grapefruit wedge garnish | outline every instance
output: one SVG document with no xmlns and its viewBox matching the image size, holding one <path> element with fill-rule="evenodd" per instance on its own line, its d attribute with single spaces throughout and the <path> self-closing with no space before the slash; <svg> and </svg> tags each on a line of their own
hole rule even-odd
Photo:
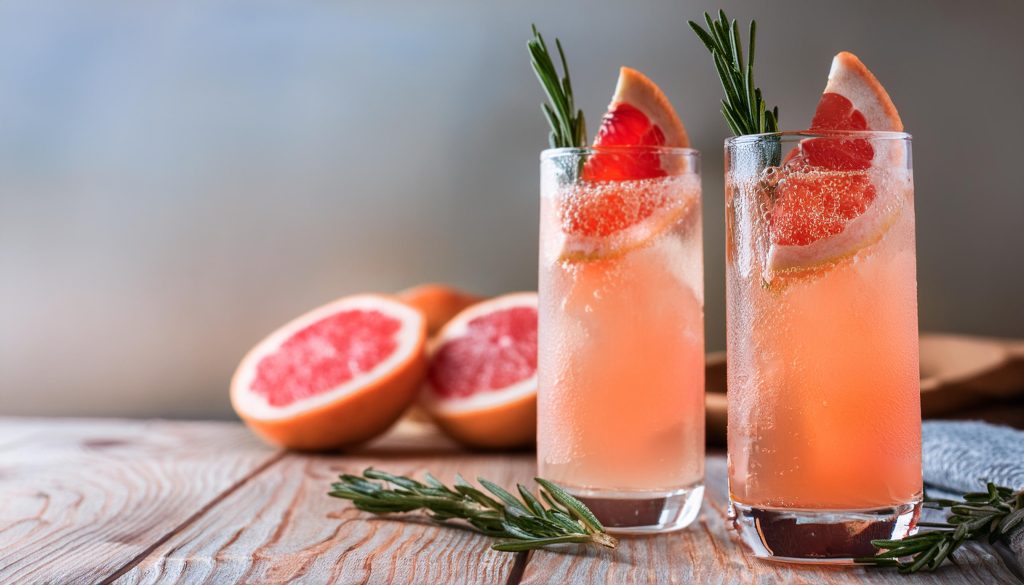
<svg viewBox="0 0 1024 585">
<path fill-rule="evenodd" d="M 878 199 L 878 187 L 873 180 L 871 170 L 891 168 L 901 159 L 902 144 L 887 145 L 837 133 L 834 137 L 805 139 L 788 157 L 775 190 L 775 198 L 770 217 L 771 246 L 768 257 L 768 275 L 785 271 L 814 269 L 851 256 L 881 238 L 895 218 L 898 207 Z M 895 107 L 884 88 L 857 57 L 846 51 L 834 57 L 827 85 L 817 108 L 809 131 L 822 134 L 846 131 L 902 131 L 903 126 Z"/>
<path fill-rule="evenodd" d="M 520 446 L 534 442 L 536 430 L 537 293 L 513 293 L 478 303 L 461 312 L 445 325 L 432 344 L 429 354 L 429 370 L 419 402 L 444 431 L 453 438 L 469 446 L 489 448 Z"/>
<path fill-rule="evenodd" d="M 272 444 L 294 449 L 315 450 L 345 447 L 368 440 L 386 431 L 413 401 L 425 370 L 426 321 L 420 311 L 388 296 L 367 294 L 346 297 L 313 310 L 293 320 L 265 338 L 243 358 L 232 379 L 231 398 L 233 408 L 254 432 Z"/>
<path fill-rule="evenodd" d="M 656 151 L 636 147 L 688 147 L 689 141 L 685 128 L 667 98 L 654 82 L 637 70 L 622 67 L 614 94 L 594 141 L 595 151 L 583 165 L 581 186 L 560 201 L 560 230 L 566 237 L 562 243 L 560 258 L 569 261 L 590 260 L 614 256 L 643 245 L 678 219 L 693 201 L 679 201 L 669 189 L 661 188 L 653 181 L 679 172 Z"/>
<path fill-rule="evenodd" d="M 593 145 L 597 149 L 603 148 L 649 146 L 688 147 L 689 141 L 685 128 L 665 95 L 655 83 L 639 71 L 626 67 L 622 67 L 613 97 L 604 116 Z M 584 166 L 583 175 L 585 179 L 592 181 L 638 180 L 665 176 L 668 172 L 662 167 L 660 158 L 652 153 L 642 156 L 610 153 L 593 155 Z M 599 230 L 614 227 L 615 223 L 607 225 L 594 223 Z"/>
</svg>

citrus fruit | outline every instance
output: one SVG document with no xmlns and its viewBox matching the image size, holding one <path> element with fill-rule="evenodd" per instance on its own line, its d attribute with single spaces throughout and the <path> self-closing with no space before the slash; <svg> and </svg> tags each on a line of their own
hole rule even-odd
<svg viewBox="0 0 1024 585">
<path fill-rule="evenodd" d="M 397 293 L 398 298 L 420 310 L 426 318 L 428 336 L 434 336 L 448 320 L 467 307 L 484 299 L 483 297 L 469 293 L 447 285 L 435 283 L 429 283 L 416 286 Z"/>
<path fill-rule="evenodd" d="M 669 164 L 655 149 L 646 150 L 642 147 L 687 147 L 689 143 L 686 131 L 667 98 L 654 82 L 637 70 L 622 67 L 614 94 L 594 141 L 594 151 L 582 168 L 582 187 L 562 198 L 560 212 L 561 230 L 566 236 L 563 260 L 589 260 L 617 255 L 629 249 L 641 246 L 674 222 L 689 208 L 690 200 L 673 197 L 673 190 L 648 179 L 661 179 L 681 169 L 665 167 Z"/>
<path fill-rule="evenodd" d="M 537 293 L 510 293 L 473 305 L 460 313 L 445 325 L 432 344 L 429 353 L 429 368 L 419 403 L 449 436 L 469 446 L 487 448 L 513 447 L 532 443 L 536 434 Z"/>
<path fill-rule="evenodd" d="M 768 258 L 769 272 L 816 268 L 850 256 L 879 239 L 894 219 L 894 206 L 877 203 L 878 189 L 868 171 L 873 168 L 892 166 L 899 149 L 886 146 L 883 141 L 871 141 L 837 134 L 831 137 L 806 139 L 791 153 L 782 169 L 770 215 L 771 247 Z M 822 134 L 839 131 L 901 131 L 903 127 L 894 105 L 883 87 L 857 57 L 846 51 L 834 57 L 826 87 L 817 107 L 809 131 Z"/>
<path fill-rule="evenodd" d="M 653 146 L 684 147 L 690 146 L 686 130 L 666 96 L 654 82 L 635 69 L 622 66 L 613 97 L 604 116 L 593 145 L 595 149 L 621 147 Z M 610 153 L 592 155 L 584 166 L 583 175 L 586 180 L 599 181 L 632 180 L 665 176 L 668 172 L 662 168 L 660 158 L 654 153 Z"/>
<path fill-rule="evenodd" d="M 272 444 L 295 449 L 315 450 L 345 447 L 371 439 L 387 430 L 414 400 L 426 366 L 424 351 L 426 332 L 425 318 L 419 311 L 395 299 L 382 295 L 365 294 L 342 298 L 300 316 L 272 333 L 253 348 L 241 361 L 231 382 L 231 401 L 236 412 L 256 434 Z"/>
</svg>

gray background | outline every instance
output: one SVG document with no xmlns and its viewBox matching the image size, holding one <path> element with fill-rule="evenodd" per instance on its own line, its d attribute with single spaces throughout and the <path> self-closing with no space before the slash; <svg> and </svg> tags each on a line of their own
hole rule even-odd
<svg viewBox="0 0 1024 585">
<path fill-rule="evenodd" d="M 618 65 L 633 65 L 655 78 L 677 106 L 696 147 L 704 152 L 708 348 L 724 346 L 721 142 L 727 130 L 716 109 L 720 91 L 709 58 L 684 23 L 719 5 L 701 2 L 347 2 L 272 0 L 225 2 L 13 0 L 0 3 L 0 413 L 227 417 L 227 380 L 244 351 L 272 328 L 305 310 L 348 292 L 395 290 L 421 281 L 444 280 L 486 294 L 536 287 L 537 155 L 546 142 L 540 92 L 529 68 L 524 44 L 532 21 L 566 44 L 579 100 L 594 127 L 612 91 Z M 784 128 L 805 128 L 824 83 L 832 54 L 845 48 L 859 54 L 887 87 L 915 139 L 921 328 L 1024 337 L 1024 229 L 1022 181 L 1024 2 L 796 1 L 721 3 L 737 17 L 760 20 L 758 83 L 781 110 Z"/>
</svg>

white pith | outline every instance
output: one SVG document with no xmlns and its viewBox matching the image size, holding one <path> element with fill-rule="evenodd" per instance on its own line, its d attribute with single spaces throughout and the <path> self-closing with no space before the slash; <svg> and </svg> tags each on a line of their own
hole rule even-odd
<svg viewBox="0 0 1024 585">
<path fill-rule="evenodd" d="M 348 394 L 354 393 L 387 375 L 401 364 L 409 360 L 418 349 L 424 335 L 425 321 L 421 313 L 415 309 L 398 301 L 376 295 L 357 295 L 343 298 L 313 310 L 300 316 L 274 332 L 252 349 L 241 362 L 232 382 L 231 397 L 236 409 L 254 418 L 266 420 L 285 419 L 329 404 Z M 346 382 L 332 389 L 304 399 L 297 400 L 283 407 L 272 406 L 264 396 L 251 391 L 251 385 L 256 375 L 257 365 L 262 358 L 277 351 L 285 341 L 301 330 L 329 316 L 347 310 L 376 310 L 401 322 L 401 326 L 395 337 L 397 344 L 394 352 L 367 372 L 358 373 Z"/>
<path fill-rule="evenodd" d="M 427 379 L 420 397 L 420 403 L 429 412 L 445 414 L 455 414 L 483 410 L 502 404 L 513 402 L 536 393 L 537 387 L 536 371 L 532 376 L 503 389 L 493 390 L 483 390 L 462 398 L 440 397 Z M 478 317 L 507 309 L 518 307 L 538 308 L 538 294 L 531 292 L 509 294 L 473 305 L 460 313 L 444 326 L 430 346 L 428 354 L 432 355 L 447 342 L 465 336 L 469 322 Z"/>
</svg>

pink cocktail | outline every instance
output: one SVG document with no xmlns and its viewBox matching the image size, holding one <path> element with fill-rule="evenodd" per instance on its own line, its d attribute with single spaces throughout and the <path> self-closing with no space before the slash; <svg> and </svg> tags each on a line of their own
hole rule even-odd
<svg viewBox="0 0 1024 585">
<path fill-rule="evenodd" d="M 542 154 L 539 296 L 539 411 L 538 448 L 539 474 L 562 485 L 586 502 L 610 530 L 639 532 L 668 530 L 685 526 L 696 516 L 703 491 L 704 397 L 703 293 L 699 158 L 693 149 L 631 147 L 619 149 L 553 149 Z M 653 158 L 666 170 L 665 176 L 592 182 L 578 177 L 584 164 L 592 156 L 606 156 L 623 168 L 643 167 Z"/>
</svg>

